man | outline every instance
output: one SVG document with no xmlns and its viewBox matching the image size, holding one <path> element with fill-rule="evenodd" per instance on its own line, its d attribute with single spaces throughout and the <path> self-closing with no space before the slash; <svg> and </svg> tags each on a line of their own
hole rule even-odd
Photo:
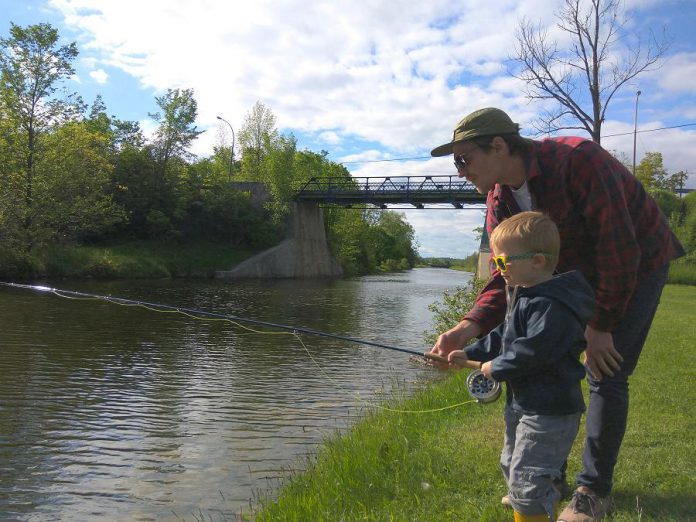
<svg viewBox="0 0 696 522">
<path fill-rule="evenodd" d="M 480 193 L 487 193 L 487 231 L 489 235 L 500 221 L 520 212 L 534 209 L 548 214 L 559 228 L 561 243 L 558 271 L 580 270 L 594 288 L 596 305 L 585 332 L 587 343 L 584 360 L 588 375 L 590 394 L 586 420 L 586 441 L 582 460 L 583 468 L 577 477 L 578 488 L 558 520 L 568 522 L 593 522 L 602 519 L 609 512 L 613 472 L 625 430 L 628 411 L 628 379 L 637 363 L 664 286 L 670 261 L 685 253 L 666 223 L 666 218 L 635 177 L 616 159 L 594 142 L 575 137 L 565 137 L 536 141 L 521 138 L 518 126 L 500 109 L 486 108 L 474 112 L 462 119 L 456 127 L 451 141 L 434 149 L 432 156 L 453 155 L 459 175 L 474 184 Z M 503 320 L 505 309 L 504 281 L 497 269 L 471 309 L 459 324 L 440 335 L 432 349 L 433 353 L 444 356 L 465 346 L 471 338 L 483 336 Z"/>
</svg>

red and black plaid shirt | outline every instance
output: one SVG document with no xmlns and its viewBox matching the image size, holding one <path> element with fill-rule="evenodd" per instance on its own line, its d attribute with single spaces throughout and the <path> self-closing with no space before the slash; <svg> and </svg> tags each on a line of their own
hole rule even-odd
<svg viewBox="0 0 696 522">
<path fill-rule="evenodd" d="M 670 229 L 664 215 L 636 178 L 614 157 L 594 142 L 574 137 L 563 137 L 534 142 L 527 167 L 527 183 L 534 202 L 534 208 L 549 215 L 559 228 L 562 243 L 557 271 L 580 270 L 595 289 L 596 307 L 589 324 L 601 331 L 613 331 L 621 319 L 638 280 L 683 254 L 683 248 Z M 504 280 L 496 270 L 491 279 L 479 295 L 473 308 L 464 318 L 478 322 L 484 335 L 503 320 L 505 307 Z M 520 211 L 509 187 L 497 185 L 488 193 L 486 226 L 489 236 L 500 221 Z"/>
</svg>

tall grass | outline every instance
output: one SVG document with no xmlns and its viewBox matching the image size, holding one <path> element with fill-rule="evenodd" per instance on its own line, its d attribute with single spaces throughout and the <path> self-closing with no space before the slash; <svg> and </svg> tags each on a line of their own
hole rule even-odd
<svg viewBox="0 0 696 522">
<path fill-rule="evenodd" d="M 696 285 L 696 253 L 692 252 L 686 256 L 671 263 L 668 278 L 668 282 L 673 284 Z"/>
<path fill-rule="evenodd" d="M 254 519 L 264 521 L 447 521 L 451 520 L 482 521 L 511 520 L 512 514 L 499 503 L 505 491 L 498 463 L 503 431 L 501 401 L 485 405 L 471 403 L 449 410 L 425 413 L 370 412 L 347 433 L 328 438 L 319 454 L 304 463 L 306 471 L 288 477 L 275 500 L 260 498 Z M 653 327 L 640 362 L 631 382 L 632 402 L 628 428 L 616 470 L 614 496 L 616 503 L 613 521 L 677 521 L 694 520 L 696 493 L 694 457 L 696 453 L 696 421 L 694 414 L 696 365 L 694 361 L 696 288 L 670 285 L 666 289 Z M 405 410 L 428 410 L 468 400 L 463 381 L 467 372 L 462 370 L 404 400 L 396 400 L 386 405 Z M 583 436 L 581 432 L 569 460 L 569 478 L 578 471 Z"/>
<path fill-rule="evenodd" d="M 48 277 L 137 278 L 198 277 L 213 277 L 215 270 L 226 270 L 252 255 L 254 251 L 211 242 L 200 242 L 179 244 L 155 241 L 133 241 L 121 243 L 95 246 L 70 246 L 54 247 L 34 255 L 34 275 Z"/>
</svg>

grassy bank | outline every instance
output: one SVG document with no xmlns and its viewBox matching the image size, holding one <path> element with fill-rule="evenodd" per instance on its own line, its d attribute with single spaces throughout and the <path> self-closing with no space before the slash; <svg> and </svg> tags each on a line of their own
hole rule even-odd
<svg viewBox="0 0 696 522">
<path fill-rule="evenodd" d="M 483 521 L 511 520 L 511 513 L 500 505 L 500 498 L 505 492 L 498 464 L 503 429 L 502 414 L 503 400 L 488 405 L 468 404 L 452 409 L 427 413 L 371 412 L 346 434 L 328 439 L 319 454 L 303 465 L 308 470 L 288 478 L 276 501 L 259 501 L 257 520 L 312 521 L 446 521 L 450 520 Z M 696 421 L 693 416 L 696 388 L 692 385 L 696 370 L 694 359 L 696 287 L 670 285 L 665 290 L 657 316 L 641 360 L 631 382 L 632 402 L 629 424 L 615 478 L 615 521 L 692 521 L 696 500 L 696 480 L 693 456 L 696 452 Z M 395 401 L 388 406 L 408 410 L 431 410 L 468 400 L 464 386 L 465 370 L 403 401 Z M 569 473 L 571 477 L 579 470 L 582 433 L 574 447 L 569 463 Z"/>
<path fill-rule="evenodd" d="M 226 270 L 254 254 L 252 250 L 209 242 L 200 242 L 180 244 L 151 241 L 133 241 L 121 243 L 95 246 L 75 246 L 55 247 L 36 254 L 32 257 L 33 270 L 36 275 L 51 278 L 67 277 L 72 278 L 157 278 L 180 277 L 213 277 L 215 270 Z"/>
<path fill-rule="evenodd" d="M 671 263 L 668 278 L 668 283 L 687 285 L 696 285 L 696 253 L 692 252 L 692 253 Z"/>
</svg>

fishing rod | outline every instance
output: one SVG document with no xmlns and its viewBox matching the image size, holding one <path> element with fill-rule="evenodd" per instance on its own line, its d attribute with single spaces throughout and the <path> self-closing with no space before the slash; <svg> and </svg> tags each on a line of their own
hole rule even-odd
<svg viewBox="0 0 696 522">
<path fill-rule="evenodd" d="M 206 317 L 250 324 L 310 335 L 335 339 L 414 355 L 445 364 L 449 364 L 448 359 L 436 354 L 349 337 L 306 328 L 241 317 L 229 314 L 224 314 L 189 308 L 145 301 L 61 289 L 45 286 L 24 284 L 8 282 L 0 282 L 1 286 L 54 294 L 60 297 L 69 296 L 79 298 L 97 299 L 128 306 L 140 306 L 157 310 L 177 312 L 201 318 Z M 467 380 L 467 388 L 472 396 L 482 402 L 488 402 L 496 399 L 500 393 L 500 387 L 499 383 L 485 377 L 480 371 L 481 363 L 461 358 L 455 358 L 456 364 L 476 370 L 470 374 Z M 491 399 L 492 394 L 496 396 Z"/>
</svg>

